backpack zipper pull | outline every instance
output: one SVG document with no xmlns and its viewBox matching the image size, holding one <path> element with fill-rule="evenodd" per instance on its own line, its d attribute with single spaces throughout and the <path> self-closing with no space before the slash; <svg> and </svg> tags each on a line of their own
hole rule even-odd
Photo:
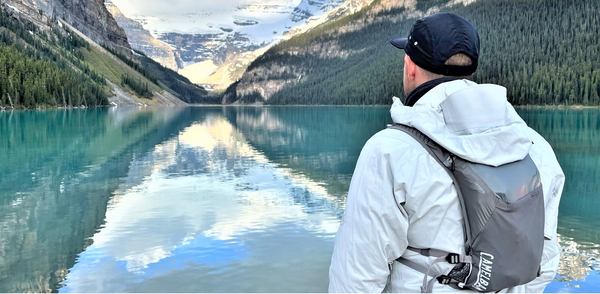
<svg viewBox="0 0 600 294">
<path fill-rule="evenodd" d="M 448 155 L 448 156 L 444 162 L 443 161 L 444 166 L 452 171 L 456 170 L 455 169 L 455 161 L 456 157 L 453 155 Z"/>
<path fill-rule="evenodd" d="M 394 260 L 390 261 L 389 260 L 388 265 L 389 273 L 386 285 L 387 286 L 383 289 L 385 290 L 389 290 L 389 292 L 392 292 L 392 278 L 393 266 Z"/>
</svg>

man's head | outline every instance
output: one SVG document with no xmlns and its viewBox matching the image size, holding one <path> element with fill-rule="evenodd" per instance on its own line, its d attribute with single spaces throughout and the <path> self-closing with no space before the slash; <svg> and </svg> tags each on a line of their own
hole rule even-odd
<svg viewBox="0 0 600 294">
<path fill-rule="evenodd" d="M 474 26 L 465 19 L 457 15 L 449 13 L 439 13 L 418 20 L 412 28 L 408 38 L 398 38 L 391 41 L 392 45 L 405 51 L 404 64 L 404 92 L 406 96 L 420 85 L 430 80 L 446 76 L 452 76 L 459 77 L 472 75 L 477 68 L 479 53 L 479 36 Z"/>
</svg>

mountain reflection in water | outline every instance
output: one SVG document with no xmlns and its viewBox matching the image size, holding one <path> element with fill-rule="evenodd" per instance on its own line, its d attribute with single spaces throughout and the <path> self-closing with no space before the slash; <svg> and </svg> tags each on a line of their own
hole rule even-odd
<svg viewBox="0 0 600 294">
<path fill-rule="evenodd" d="M 385 107 L 193 107 L 178 109 L 147 111 L 119 109 L 0 113 L 0 143 L 4 151 L 0 156 L 0 292 L 256 292 L 322 292 L 327 290 L 329 262 L 335 234 L 344 211 L 345 198 L 356 160 L 365 141 L 389 122 L 389 109 Z M 599 291 L 600 218 L 596 212 L 600 205 L 597 181 L 600 176 L 600 110 L 561 110 L 521 109 L 521 113 L 527 122 L 545 136 L 555 148 L 567 177 L 559 219 L 560 242 L 563 249 L 559 275 L 546 291 Z"/>
<path fill-rule="evenodd" d="M 79 255 L 77 263 L 70 271 L 60 291 L 71 292 L 172 291 L 237 291 L 286 291 L 297 289 L 304 291 L 317 291 L 326 287 L 328 258 L 331 251 L 331 241 L 337 229 L 342 211 L 342 199 L 330 194 L 324 185 L 282 164 L 271 162 L 268 157 L 250 144 L 244 135 L 222 115 L 211 114 L 181 131 L 178 136 L 155 146 L 153 151 L 132 161 L 130 175 L 136 177 L 138 165 L 152 171 L 138 184 L 117 189 L 108 205 L 105 224 L 92 238 L 92 245 Z M 289 131 L 271 119 L 264 131 Z M 182 277 L 195 275 L 194 283 L 180 283 Z M 241 114 L 236 122 L 252 125 Z M 300 276 L 281 268 L 300 269 Z M 312 271 L 314 283 L 304 283 Z M 274 279 L 274 283 L 263 283 L 266 275 Z M 232 276 L 236 276 L 236 283 L 230 283 Z M 283 245 L 296 239 L 295 244 Z"/>
</svg>

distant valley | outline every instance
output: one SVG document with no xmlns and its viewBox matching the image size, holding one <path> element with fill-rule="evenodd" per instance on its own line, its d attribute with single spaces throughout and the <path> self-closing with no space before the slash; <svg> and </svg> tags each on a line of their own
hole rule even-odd
<svg viewBox="0 0 600 294">
<path fill-rule="evenodd" d="M 200 2 L 177 0 L 173 2 L 132 0 L 0 0 L 0 63 L 6 70 L 0 72 L 0 109 L 60 107 L 86 107 L 110 105 L 262 104 L 390 104 L 392 96 L 402 96 L 402 51 L 389 46 L 388 39 L 407 34 L 416 19 L 441 11 L 455 12 L 471 20 L 479 30 L 482 46 L 479 70 L 471 78 L 477 82 L 501 84 L 507 88 L 509 100 L 516 105 L 600 105 L 600 36 L 600 2 L 592 0 L 570 2 L 558 0 L 402 0 L 222 0 L 228 3 Z"/>
<path fill-rule="evenodd" d="M 135 15 L 135 11 L 122 12 L 119 5 L 127 10 L 142 9 L 135 6 L 142 2 L 127 3 L 117 0 L 105 3 L 117 21 L 125 31 L 133 48 L 142 52 L 165 66 L 178 71 L 192 81 L 219 92 L 241 77 L 247 66 L 256 58 L 261 55 L 279 40 L 287 39 L 321 23 L 326 22 L 335 17 L 354 12 L 368 4 L 370 0 L 310 0 L 292 1 L 286 0 L 248 1 L 232 7 L 220 20 L 209 11 L 203 11 L 198 7 L 194 7 L 179 16 L 175 17 L 167 13 L 160 17 L 149 15 Z"/>
</svg>

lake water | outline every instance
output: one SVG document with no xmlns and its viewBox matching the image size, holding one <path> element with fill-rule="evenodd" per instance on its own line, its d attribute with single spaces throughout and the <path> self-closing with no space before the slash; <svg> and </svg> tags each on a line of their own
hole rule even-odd
<svg viewBox="0 0 600 294">
<path fill-rule="evenodd" d="M 365 141 L 389 122 L 388 107 L 273 107 L 267 108 L 191 107 L 159 110 L 112 109 L 0 112 L 0 292 L 158 292 L 322 292 L 327 290 L 329 262 L 335 234 L 344 210 L 345 196 L 358 154 Z M 600 110 L 520 110 L 526 120 L 552 143 L 568 178 L 560 210 L 559 232 L 563 253 L 559 275 L 547 291 L 600 292 L 600 183 Z"/>
</svg>

